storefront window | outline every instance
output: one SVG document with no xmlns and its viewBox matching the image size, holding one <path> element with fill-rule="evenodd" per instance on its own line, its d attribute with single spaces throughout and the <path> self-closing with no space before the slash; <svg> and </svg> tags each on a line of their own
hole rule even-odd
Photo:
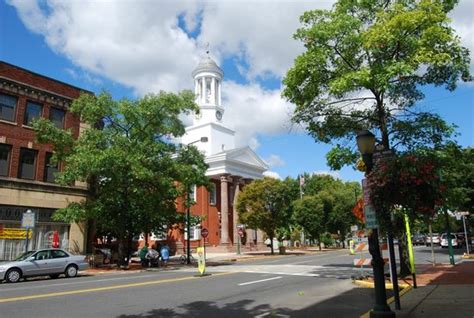
<svg viewBox="0 0 474 318">
<path fill-rule="evenodd" d="M 69 237 L 70 225 L 68 224 L 52 220 L 52 216 L 55 210 L 51 209 L 40 209 L 36 208 L 4 205 L 0 205 L 0 229 L 4 229 L 0 233 L 0 261 L 15 259 L 25 251 L 24 229 L 21 228 L 21 219 L 23 214 L 27 209 L 31 209 L 36 214 L 36 224 L 34 228 L 30 230 L 30 237 L 28 250 L 37 250 L 43 248 L 52 248 L 55 232 L 59 239 L 59 248 L 66 250 L 69 248 Z M 6 235 L 4 234 L 13 231 L 3 231 L 6 229 L 15 229 L 14 233 L 18 233 L 23 232 L 23 237 L 22 239 L 13 235 Z"/>
</svg>

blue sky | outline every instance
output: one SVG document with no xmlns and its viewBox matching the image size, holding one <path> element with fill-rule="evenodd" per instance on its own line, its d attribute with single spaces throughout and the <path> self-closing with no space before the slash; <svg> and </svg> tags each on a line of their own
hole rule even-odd
<svg viewBox="0 0 474 318">
<path fill-rule="evenodd" d="M 146 14 L 152 9 L 145 7 L 151 2 L 144 2 L 130 9 L 123 4 L 111 11 L 110 4 L 95 8 L 98 12 L 116 12 L 121 25 L 115 27 L 117 22 L 114 17 L 104 15 L 96 19 L 82 15 L 79 11 L 89 11 L 74 1 L 55 8 L 54 3 L 11 1 L 0 1 L 0 59 L 36 72 L 94 92 L 106 89 L 116 98 L 134 98 L 148 92 L 156 92 L 161 89 L 175 91 L 185 88 L 191 89 L 193 84 L 190 73 L 203 55 L 205 43 L 211 42 L 211 53 L 224 70 L 226 82 L 223 87 L 228 108 L 226 120 L 242 131 L 239 142 L 253 145 L 260 156 L 271 163 L 270 169 L 282 177 L 295 176 L 302 172 L 327 172 L 325 154 L 332 147 L 316 143 L 303 132 L 291 127 L 288 121 L 292 106 L 280 99 L 281 78 L 302 48 L 290 37 L 298 26 L 298 16 L 313 5 L 303 1 L 292 4 L 286 1 L 283 9 L 268 2 L 252 11 L 240 7 L 192 4 L 185 2 L 175 6 L 166 1 L 160 11 L 150 13 L 150 20 Z M 458 142 L 464 146 L 474 146 L 474 84 L 462 84 L 454 93 L 431 87 L 425 89 L 426 99 L 419 103 L 424 109 L 436 111 L 448 122 L 458 126 Z M 472 23 L 460 12 L 453 20 L 463 27 L 463 34 L 472 35 Z M 345 180 L 360 180 L 362 175 L 351 168 L 345 168 L 336 175 Z M 271 20 L 265 23 L 259 20 L 257 15 L 264 11 L 274 15 L 273 19 L 284 20 L 278 28 Z M 321 7 L 329 7 L 330 0 L 321 2 Z M 143 21 L 136 22 L 135 15 L 143 15 Z M 121 16 L 121 10 L 126 13 L 126 19 Z M 123 30 L 113 31 L 128 24 Z M 151 33 L 145 32 L 150 29 L 157 28 Z M 470 5 L 461 0 L 463 6 Z M 472 41 L 465 46 L 472 46 Z"/>
</svg>

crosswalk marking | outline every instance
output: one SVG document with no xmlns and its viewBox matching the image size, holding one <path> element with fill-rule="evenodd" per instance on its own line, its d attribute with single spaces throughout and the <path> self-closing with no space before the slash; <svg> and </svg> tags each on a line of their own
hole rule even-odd
<svg viewBox="0 0 474 318">
<path fill-rule="evenodd" d="M 282 265 L 272 265 L 267 264 L 263 265 L 230 265 L 209 267 L 207 272 L 236 272 L 245 273 L 262 274 L 309 277 L 330 278 L 345 279 L 350 279 L 355 274 L 359 273 L 360 269 L 349 265 L 347 266 L 343 266 L 299 265 L 292 265 L 288 264 Z M 185 268 L 181 270 L 189 272 L 195 271 L 195 269 Z"/>
<path fill-rule="evenodd" d="M 257 283 L 264 282 L 272 280 L 281 279 L 282 277 L 283 276 L 278 276 L 276 277 L 275 277 L 264 279 L 248 282 L 238 284 L 238 286 L 243 286 Z"/>
</svg>

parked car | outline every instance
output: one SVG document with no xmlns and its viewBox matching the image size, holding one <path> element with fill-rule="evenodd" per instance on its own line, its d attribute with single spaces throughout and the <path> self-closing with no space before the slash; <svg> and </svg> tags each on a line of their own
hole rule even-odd
<svg viewBox="0 0 474 318">
<path fill-rule="evenodd" d="M 412 239 L 412 244 L 416 246 L 417 245 L 424 245 L 425 243 L 425 235 L 421 234 L 416 234 L 418 235 L 414 235 Z"/>
<path fill-rule="evenodd" d="M 4 280 L 13 283 L 18 282 L 21 278 L 37 276 L 49 276 L 52 278 L 56 278 L 63 274 L 67 277 L 74 277 L 77 275 L 78 271 L 87 269 L 89 265 L 84 255 L 74 255 L 60 249 L 44 249 L 36 251 L 30 251 L 23 254 L 14 261 L 0 264 L 0 282 Z"/>
<path fill-rule="evenodd" d="M 452 233 L 450 235 L 452 247 L 455 248 L 461 248 L 461 245 L 460 245 L 456 234 Z M 448 237 L 447 233 L 443 233 L 441 237 L 441 242 L 440 244 L 442 248 L 447 248 L 449 243 L 448 241 Z"/>
<path fill-rule="evenodd" d="M 440 237 L 438 233 L 432 233 L 433 242 L 431 242 L 431 238 L 430 234 L 427 234 L 426 236 L 425 245 L 427 246 L 431 246 L 431 244 L 436 245 L 440 245 Z"/>
</svg>

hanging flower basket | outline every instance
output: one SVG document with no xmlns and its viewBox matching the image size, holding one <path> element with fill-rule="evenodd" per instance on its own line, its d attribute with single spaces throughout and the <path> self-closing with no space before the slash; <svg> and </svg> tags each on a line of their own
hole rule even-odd
<svg viewBox="0 0 474 318">
<path fill-rule="evenodd" d="M 440 179 L 437 167 L 436 161 L 432 158 L 426 156 L 405 155 L 401 156 L 384 159 L 378 162 L 368 177 L 368 184 L 370 188 L 371 199 L 376 209 L 379 222 L 383 225 L 388 225 L 390 218 L 390 211 L 397 206 L 401 206 L 411 212 L 413 217 L 423 215 L 432 216 L 439 206 L 443 205 L 443 193 L 445 188 Z"/>
</svg>

